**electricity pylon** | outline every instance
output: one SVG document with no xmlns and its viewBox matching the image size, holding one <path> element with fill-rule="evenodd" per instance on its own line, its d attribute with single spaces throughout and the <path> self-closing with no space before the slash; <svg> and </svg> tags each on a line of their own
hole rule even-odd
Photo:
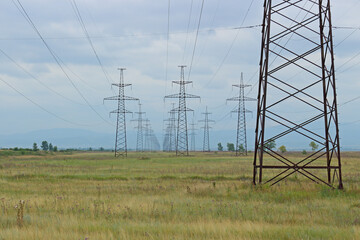
<svg viewBox="0 0 360 240">
<path fill-rule="evenodd" d="M 166 124 L 166 128 L 164 129 L 165 131 L 163 142 L 163 151 L 168 152 L 170 151 L 170 147 L 169 142 L 170 142 L 169 138 L 170 132 L 170 124 Z"/>
<path fill-rule="evenodd" d="M 343 189 L 342 177 L 338 121 L 336 88 L 330 0 L 304 1 L 265 0 L 262 30 L 262 44 L 260 64 L 257 114 L 253 179 L 253 184 L 266 184 L 273 185 L 295 174 L 301 175 L 314 182 L 325 184 L 332 188 L 336 187 Z M 304 156 L 299 159 L 272 149 L 275 141 L 286 143 L 296 138 L 299 149 L 307 147 L 310 141 L 320 146 L 318 150 Z M 269 126 L 273 126 L 271 131 L 267 131 Z M 265 171 L 269 171 L 267 175 L 263 175 Z M 286 113 L 288 109 L 292 110 Z"/>
<path fill-rule="evenodd" d="M 156 136 L 155 135 L 150 123 L 151 122 L 147 119 L 145 119 L 144 122 L 145 122 L 144 126 L 145 130 L 145 149 L 148 151 L 155 151 L 160 150 L 160 145 Z"/>
<path fill-rule="evenodd" d="M 194 132 L 198 129 L 195 128 L 196 124 L 194 123 L 194 119 L 193 117 L 192 122 L 190 125 L 190 151 L 194 151 L 196 150 L 196 146 L 195 142 L 196 132 Z"/>
<path fill-rule="evenodd" d="M 136 151 L 138 152 L 142 152 L 144 151 L 144 147 L 143 130 L 144 129 L 143 122 L 143 115 L 145 115 L 145 112 L 142 112 L 141 109 L 141 103 L 139 103 L 139 111 L 134 113 L 138 115 L 138 118 L 131 121 L 136 121 L 137 123 L 137 138 Z"/>
<path fill-rule="evenodd" d="M 194 111 L 191 109 L 186 107 L 186 98 L 201 98 L 198 96 L 186 93 L 185 85 L 192 83 L 192 81 L 184 81 L 184 68 L 187 66 L 182 65 L 178 67 L 182 68 L 181 69 L 180 77 L 180 81 L 172 81 L 180 86 L 179 93 L 166 96 L 164 98 L 175 98 L 179 99 L 179 104 L 177 108 L 173 109 L 177 114 L 178 120 L 177 118 L 176 151 L 176 155 L 189 155 L 188 146 L 187 115 L 187 111 Z"/>
<path fill-rule="evenodd" d="M 144 150 L 147 151 L 151 151 L 150 140 L 150 120 L 148 119 L 144 119 L 144 131 L 145 129 L 144 134 Z"/>
<path fill-rule="evenodd" d="M 109 97 L 103 99 L 106 100 L 114 100 L 118 101 L 118 107 L 117 109 L 110 112 L 110 114 L 115 113 L 117 114 L 116 134 L 115 145 L 115 157 L 126 157 L 127 155 L 127 148 L 126 127 L 126 119 L 125 117 L 127 113 L 131 113 L 130 111 L 126 110 L 125 105 L 125 101 L 129 101 L 131 100 L 135 101 L 139 100 L 138 98 L 128 97 L 130 96 L 125 96 L 124 91 L 125 87 L 130 86 L 132 85 L 130 84 L 125 84 L 124 81 L 123 71 L 127 69 L 124 68 L 117 68 L 120 72 L 120 79 L 119 84 L 117 84 L 113 83 L 112 86 L 115 86 L 119 88 L 119 91 L 117 96 Z"/>
<path fill-rule="evenodd" d="M 164 142 L 163 147 L 164 151 L 170 151 L 168 152 L 176 151 L 176 118 L 175 113 L 176 115 L 175 107 L 175 103 L 172 103 L 172 108 L 169 112 L 170 117 L 164 121 L 168 122 L 167 126 L 166 126 Z"/>
<path fill-rule="evenodd" d="M 204 127 L 202 127 L 204 130 L 203 147 L 203 151 L 206 152 L 210 152 L 210 139 L 209 130 L 211 127 L 209 125 L 210 122 L 216 122 L 214 121 L 209 119 L 209 115 L 212 113 L 209 113 L 207 108 L 206 106 L 206 111 L 203 113 L 201 114 L 204 114 L 204 120 L 199 120 L 199 122 L 204 122 Z"/>
<path fill-rule="evenodd" d="M 244 88 L 252 86 L 243 83 L 243 73 L 241 73 L 240 83 L 231 86 L 239 88 L 239 94 L 237 97 L 233 97 L 226 100 L 229 101 L 236 101 L 238 104 L 237 110 L 231 111 L 238 114 L 237 123 L 237 128 L 236 147 L 235 145 L 236 151 L 236 155 L 247 155 L 247 146 L 246 125 L 246 113 L 251 113 L 251 111 L 247 110 L 245 107 L 245 101 L 256 101 L 256 99 L 245 97 Z"/>
</svg>

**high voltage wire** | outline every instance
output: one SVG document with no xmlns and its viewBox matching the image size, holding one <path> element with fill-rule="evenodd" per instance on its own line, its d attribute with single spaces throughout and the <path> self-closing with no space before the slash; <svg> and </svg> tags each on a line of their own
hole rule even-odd
<svg viewBox="0 0 360 240">
<path fill-rule="evenodd" d="M 171 0 L 168 0 L 167 13 L 167 35 L 166 52 L 166 57 L 165 74 L 165 94 L 163 95 L 167 95 L 167 90 L 168 72 L 168 66 L 169 48 L 169 44 L 170 26 L 170 16 L 171 4 Z M 163 109 L 163 120 L 165 116 L 165 102 L 164 100 Z M 162 127 L 164 130 L 164 123 L 163 121 Z"/>
<path fill-rule="evenodd" d="M 162 36 L 167 35 L 167 32 L 161 32 L 155 33 L 157 32 L 153 33 L 145 33 L 133 34 L 111 35 L 104 36 L 96 35 L 88 35 L 93 39 L 101 39 L 122 38 L 140 37 L 157 36 Z M 199 29 L 199 33 L 203 32 L 222 31 L 230 31 L 242 29 L 250 29 L 257 28 L 263 26 L 260 24 L 254 24 L 256 25 L 252 25 L 240 27 L 231 26 L 233 27 L 218 27 L 210 28 L 206 27 L 206 28 Z M 84 36 L 70 36 L 66 37 L 42 37 L 46 40 L 64 40 L 81 39 L 85 39 L 88 37 Z M 0 41 L 4 41 L 9 40 L 13 41 L 18 40 L 36 40 L 39 38 L 31 37 L 0 37 Z M 196 31 L 197 30 L 189 31 L 191 30 L 187 31 L 174 31 L 169 33 L 170 37 L 172 35 L 186 34 L 191 33 L 195 33 Z M 333 26 L 334 29 L 355 30 L 360 30 L 360 27 L 339 27 Z"/>
<path fill-rule="evenodd" d="M 97 35 L 88 35 L 93 39 L 100 39 L 121 38 L 141 37 L 156 36 L 166 36 L 168 32 L 161 32 L 157 33 L 146 33 L 134 34 L 112 35 L 103 36 Z M 260 26 L 262 25 L 249 25 L 251 26 L 238 27 L 234 26 L 226 27 L 222 26 L 211 28 L 206 27 L 206 28 L 199 29 L 199 33 L 203 32 L 222 31 L 231 31 L 241 29 L 248 29 L 255 28 Z M 85 39 L 88 37 L 84 36 L 70 36 L 66 37 L 42 37 L 46 40 L 66 40 L 81 39 Z M 13 41 L 18 40 L 38 40 L 38 38 L 32 37 L 0 37 L 0 41 L 4 41 L 9 40 Z M 189 31 L 190 32 L 184 31 L 174 31 L 169 33 L 170 37 L 172 35 L 178 35 L 183 34 L 194 33 L 198 30 Z"/>
<path fill-rule="evenodd" d="M 202 2 L 200 12 L 198 23 L 196 34 L 194 45 L 194 48 L 193 49 L 191 61 L 188 74 L 188 81 L 190 78 L 194 57 L 197 44 L 197 42 L 199 31 L 200 26 L 201 22 L 202 14 L 203 12 L 204 0 L 202 0 Z"/>
<path fill-rule="evenodd" d="M 90 125 L 77 123 L 66 119 L 52 112 L 39 104 L 30 98 L 28 97 L 17 89 L 7 82 L 1 78 L 0 77 L 0 81 L 1 81 L 16 92 L 22 96 L 30 102 L 38 107 L 47 113 L 63 121 L 74 125 L 83 126 L 92 126 L 97 125 L 99 124 Z"/>
<path fill-rule="evenodd" d="M 168 79 L 168 65 L 169 49 L 169 40 L 170 24 L 170 12 L 171 2 L 172 1 L 168 0 L 167 17 L 167 36 L 166 53 L 166 62 L 165 79 L 166 83 Z M 166 94 L 166 89 L 165 91 L 165 96 Z"/>
<path fill-rule="evenodd" d="M 42 41 L 45 46 L 59 67 L 76 91 L 86 103 L 92 110 L 94 112 L 105 122 L 110 125 L 114 125 L 102 117 L 90 103 L 76 86 L 70 77 L 64 69 L 59 59 L 60 59 L 54 52 L 47 43 L 33 22 L 21 3 L 20 0 L 16 0 L 18 4 L 16 4 L 15 0 L 12 0 L 13 3 L 28 22 L 32 27 Z"/>
<path fill-rule="evenodd" d="M 216 70 L 214 74 L 211 78 L 206 84 L 205 87 L 206 87 L 213 81 L 220 70 L 228 57 L 237 39 L 240 32 L 241 28 L 243 25 L 247 17 L 254 2 L 254 0 L 252 0 L 248 8 L 240 26 L 240 28 L 237 28 L 237 32 L 232 42 L 231 43 L 229 48 L 221 62 L 219 66 Z"/>
<path fill-rule="evenodd" d="M 356 31 L 360 28 L 344 27 L 333 27 L 336 29 L 354 29 Z M 348 61 L 344 64 L 339 67 L 338 69 L 339 69 L 344 65 L 356 58 L 359 55 L 356 55 L 356 56 L 352 58 L 352 59 Z M 52 56 L 56 59 L 56 58 L 61 61 L 55 54 L 56 57 Z M 19 3 L 21 6 L 21 2 L 20 4 L 19 0 L 17 0 Z M 197 34 L 200 30 L 198 28 Z M 231 28 L 234 29 L 239 29 L 237 28 Z M 256 26 L 260 26 L 258 25 L 253 25 Z M 169 36 L 169 32 L 168 30 L 168 34 Z M 339 43 L 338 45 L 340 45 Z M 169 1 L 170 3 L 170 0 Z M 24 14 L 23 15 L 24 17 Z M 42 39 L 43 41 L 43 38 Z"/>
<path fill-rule="evenodd" d="M 0 52 L 7 58 L 12 62 L 19 68 L 29 76 L 40 84 L 44 87 L 50 91 L 63 98 L 73 103 L 81 105 L 85 105 L 82 103 L 80 103 L 69 98 L 54 90 L 41 81 L 32 74 L 22 66 L 18 63 L 6 53 L 1 49 L 0 48 Z"/>
<path fill-rule="evenodd" d="M 88 41 L 99 64 L 109 84 L 111 84 L 109 77 L 104 67 L 94 46 L 89 34 L 85 25 L 82 17 L 79 10 L 75 0 L 70 1 L 71 4 L 78 21 L 80 24 L 86 37 Z"/>
<path fill-rule="evenodd" d="M 185 43 L 184 48 L 182 60 L 184 64 L 185 58 L 185 54 L 187 46 L 187 42 L 189 33 L 190 24 L 192 12 L 193 4 L 193 0 L 191 0 L 190 10 L 188 20 L 186 35 Z"/>
</svg>

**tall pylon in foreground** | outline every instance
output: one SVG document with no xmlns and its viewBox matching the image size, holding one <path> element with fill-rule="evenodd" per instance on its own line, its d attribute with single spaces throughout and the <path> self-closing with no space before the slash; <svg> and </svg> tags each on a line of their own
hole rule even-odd
<svg viewBox="0 0 360 240">
<path fill-rule="evenodd" d="M 140 99 L 136 98 L 125 96 L 124 91 L 125 87 L 130 86 L 132 85 L 130 84 L 125 84 L 124 81 L 123 71 L 127 69 L 123 68 L 117 68 L 120 72 L 120 80 L 118 84 L 114 83 L 111 85 L 119 88 L 119 91 L 117 96 L 116 96 L 104 98 L 104 100 L 114 100 L 118 101 L 118 107 L 117 109 L 110 112 L 110 114 L 115 113 L 117 114 L 116 134 L 115 145 L 115 157 L 126 157 L 127 155 L 127 146 L 126 125 L 126 114 L 131 112 L 125 109 L 125 101 L 132 101 L 130 100 L 136 101 Z"/>
<path fill-rule="evenodd" d="M 206 106 L 206 111 L 203 113 L 201 114 L 204 114 L 204 120 L 199 120 L 199 122 L 204 122 L 204 127 L 201 127 L 204 129 L 203 146 L 203 152 L 210 152 L 210 137 L 209 130 L 211 127 L 209 125 L 210 122 L 216 122 L 214 121 L 209 119 L 209 115 L 212 114 L 208 112 L 208 108 Z"/>
<path fill-rule="evenodd" d="M 314 182 L 325 184 L 332 188 L 337 187 L 343 189 L 341 166 L 335 74 L 330 0 L 303 1 L 291 0 L 265 0 L 262 30 L 262 44 L 260 66 L 254 163 L 253 164 L 253 183 L 274 185 L 294 174 L 302 176 Z M 312 153 L 305 155 L 299 159 L 273 149 L 274 143 L 285 144 L 295 139 L 300 149 L 308 148 L 310 142 L 319 145 L 318 149 L 314 148 Z"/>
<path fill-rule="evenodd" d="M 251 113 L 251 111 L 247 110 L 245 107 L 245 102 L 248 101 L 256 101 L 256 99 L 245 97 L 244 88 L 252 86 L 243 83 L 243 73 L 241 73 L 240 83 L 231 86 L 239 88 L 239 93 L 237 97 L 233 97 L 226 100 L 229 101 L 234 101 L 238 103 L 238 105 L 237 110 L 232 111 L 232 112 L 237 113 L 237 128 L 236 147 L 235 145 L 236 151 L 236 155 L 247 155 L 247 151 L 246 118 L 246 113 Z"/>
<path fill-rule="evenodd" d="M 179 104 L 177 108 L 173 109 L 177 114 L 178 120 L 177 118 L 176 151 L 176 155 L 189 155 L 188 146 L 187 115 L 187 111 L 194 111 L 191 109 L 186 107 L 186 98 L 201 98 L 198 96 L 186 93 L 186 85 L 192 83 L 192 81 L 185 81 L 184 76 L 184 68 L 187 66 L 182 65 L 178 67 L 182 68 L 181 69 L 180 77 L 180 81 L 172 81 L 180 86 L 179 93 L 166 96 L 164 98 L 176 98 L 179 100 Z"/>
</svg>

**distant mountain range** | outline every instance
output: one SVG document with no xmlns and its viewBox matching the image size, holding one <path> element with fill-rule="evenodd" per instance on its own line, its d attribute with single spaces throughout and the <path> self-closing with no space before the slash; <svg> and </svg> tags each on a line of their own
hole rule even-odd
<svg viewBox="0 0 360 240">
<path fill-rule="evenodd" d="M 91 147 L 95 149 L 102 147 L 106 149 L 114 149 L 115 133 L 104 133 L 80 129 L 67 128 L 57 129 L 40 130 L 23 133 L 12 134 L 8 135 L 0 135 L 0 148 L 11 148 L 15 147 L 32 148 L 33 143 L 35 142 L 40 146 L 42 141 L 46 140 L 61 149 L 72 148 L 82 148 L 82 149 Z M 341 145 L 343 150 L 349 151 L 356 150 L 360 150 L 360 141 L 359 137 L 360 129 L 360 124 L 355 124 L 351 125 L 343 125 L 340 129 Z M 210 142 L 211 150 L 217 150 L 217 143 L 221 142 L 225 150 L 227 142 L 235 143 L 236 135 L 236 130 L 227 130 L 223 131 L 213 130 L 210 133 Z M 304 149 L 309 150 L 308 143 L 296 137 L 290 137 L 285 144 L 288 150 L 300 150 Z M 127 135 L 128 145 L 128 149 L 135 149 L 136 145 L 136 131 L 132 130 L 128 130 Z M 248 149 L 252 151 L 254 144 L 254 129 L 248 129 L 247 133 L 248 137 Z M 201 131 L 198 130 L 196 140 L 196 150 L 202 150 L 203 139 L 203 135 Z M 162 147 L 163 141 L 163 133 L 155 133 Z M 190 138 L 189 140 L 189 147 L 190 145 Z"/>
</svg>

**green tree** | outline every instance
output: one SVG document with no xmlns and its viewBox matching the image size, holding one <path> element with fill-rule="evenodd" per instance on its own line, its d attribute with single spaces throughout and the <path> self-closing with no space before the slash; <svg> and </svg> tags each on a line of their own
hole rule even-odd
<svg viewBox="0 0 360 240">
<path fill-rule="evenodd" d="M 33 145 L 32 151 L 33 150 L 34 151 L 38 151 L 39 150 L 37 145 L 38 144 L 34 142 Z"/>
<path fill-rule="evenodd" d="M 54 152 L 57 152 L 58 150 L 57 146 L 54 146 L 53 149 Z"/>
<path fill-rule="evenodd" d="M 223 147 L 221 143 L 218 143 L 218 151 L 223 151 Z"/>
<path fill-rule="evenodd" d="M 42 141 L 42 143 L 41 147 L 43 151 L 48 151 L 49 150 L 49 146 L 47 141 Z"/>
<path fill-rule="evenodd" d="M 102 147 L 101 146 L 99 150 L 101 151 L 104 151 L 104 148 Z"/>
<path fill-rule="evenodd" d="M 245 148 L 244 148 L 243 144 L 240 144 L 238 148 L 238 149 L 240 153 L 244 153 L 245 152 Z"/>
<path fill-rule="evenodd" d="M 306 149 L 305 151 L 304 149 L 302 152 L 303 155 L 306 155 L 307 153 Z"/>
<path fill-rule="evenodd" d="M 311 141 L 309 145 L 312 149 L 312 151 L 314 151 L 318 149 L 319 145 L 314 142 L 313 140 L 312 143 Z"/>
<path fill-rule="evenodd" d="M 288 151 L 287 150 L 285 146 L 283 145 L 279 147 L 278 150 L 282 152 L 280 153 L 284 153 Z"/>
<path fill-rule="evenodd" d="M 276 145 L 275 140 L 271 139 L 267 141 L 266 141 L 264 145 L 264 147 L 268 149 L 272 149 L 276 148 Z"/>
<path fill-rule="evenodd" d="M 230 151 L 235 151 L 235 148 L 233 143 L 227 143 L 227 150 Z"/>
<path fill-rule="evenodd" d="M 53 151 L 53 147 L 52 143 L 50 143 L 48 149 L 49 147 L 49 151 Z"/>
</svg>

